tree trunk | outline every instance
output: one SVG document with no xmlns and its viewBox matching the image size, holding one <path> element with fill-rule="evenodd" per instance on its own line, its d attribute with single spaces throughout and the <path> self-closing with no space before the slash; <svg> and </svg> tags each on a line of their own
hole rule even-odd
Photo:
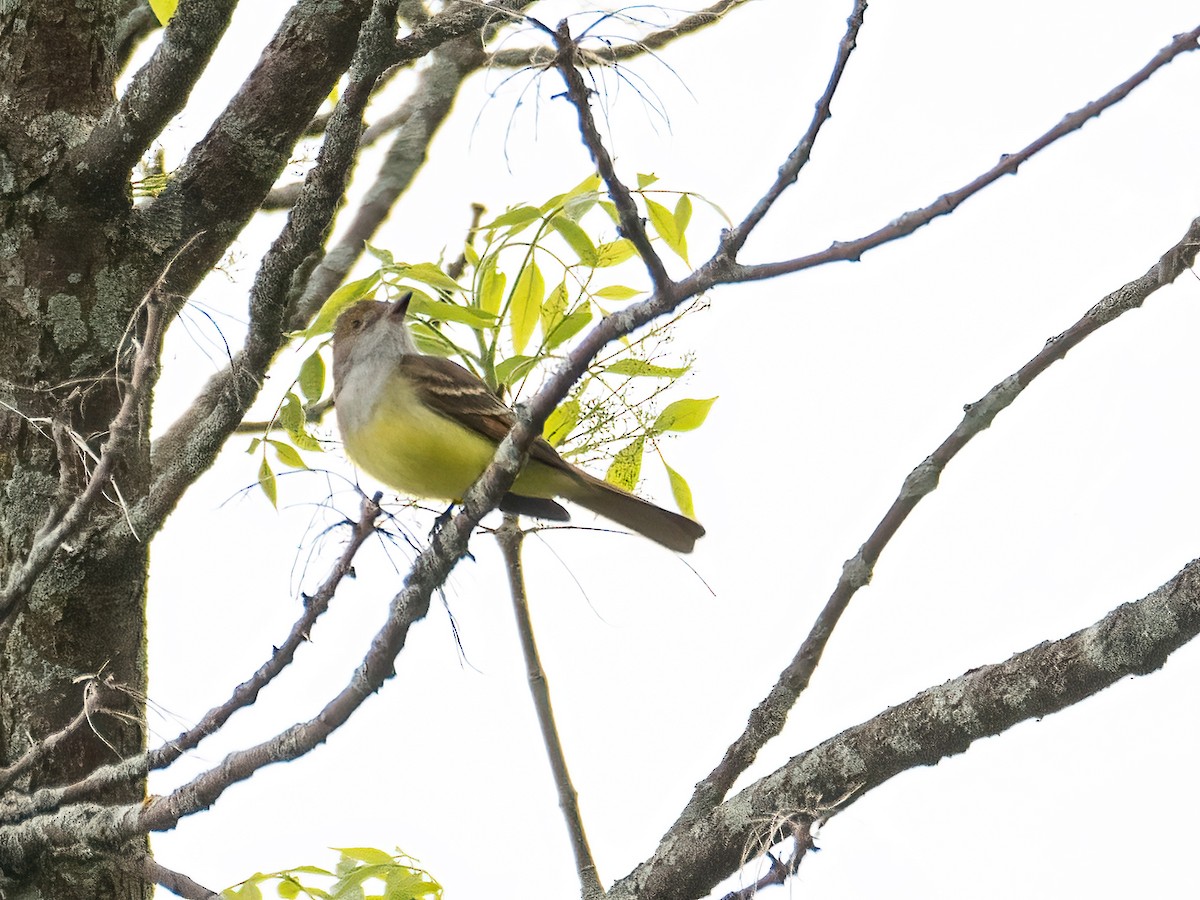
<svg viewBox="0 0 1200 900">
<path fill-rule="evenodd" d="M 67 163 L 68 152 L 82 141 L 113 98 L 121 16 L 130 4 L 109 0 L 23 0 L 0 10 L 0 94 L 7 106 L 0 122 L 0 367 L 0 570 L 7 574 L 24 560 L 39 528 L 73 500 L 94 462 L 81 447 L 97 455 L 120 403 L 138 335 L 143 273 L 123 269 L 121 248 L 131 210 L 126 184 L 105 189 Z M 96 505 L 79 535 L 59 550 L 18 611 L 3 625 L 0 664 L 0 766 L 8 766 L 81 712 L 85 693 L 96 692 L 94 704 L 123 716 L 97 712 L 26 770 L 14 786 L 23 791 L 73 782 L 97 766 L 136 752 L 144 743 L 145 646 L 144 607 L 147 549 L 124 525 L 121 503 L 134 503 L 147 489 L 149 458 L 147 404 L 113 478 L 121 496 L 110 489 Z M 86 848 L 31 860 L 24 870 L 4 872 L 2 895 L 25 898 L 148 898 L 151 889 L 115 862 L 139 848 Z M 95 799 L 102 802 L 135 801 L 144 795 L 143 783 L 126 783 Z"/>
</svg>

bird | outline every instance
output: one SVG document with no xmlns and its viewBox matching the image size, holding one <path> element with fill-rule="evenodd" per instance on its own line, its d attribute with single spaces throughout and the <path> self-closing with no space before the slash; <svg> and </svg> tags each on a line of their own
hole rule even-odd
<svg viewBox="0 0 1200 900">
<path fill-rule="evenodd" d="M 352 462 L 381 483 L 410 497 L 457 502 L 478 478 L 515 422 L 515 415 L 480 378 L 451 360 L 419 352 L 406 323 L 411 292 L 392 302 L 359 300 L 337 318 L 333 338 L 334 405 L 345 452 Z M 698 522 L 633 495 L 564 460 L 540 435 L 531 445 L 527 462 L 498 506 L 503 511 L 555 521 L 569 521 L 569 512 L 554 499 L 562 498 L 679 553 L 690 553 L 705 530 Z"/>
</svg>

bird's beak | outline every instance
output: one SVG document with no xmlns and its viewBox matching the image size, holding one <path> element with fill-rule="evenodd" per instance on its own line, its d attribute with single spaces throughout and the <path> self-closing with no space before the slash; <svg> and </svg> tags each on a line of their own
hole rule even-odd
<svg viewBox="0 0 1200 900">
<path fill-rule="evenodd" d="M 404 294 L 393 304 L 389 314 L 395 317 L 399 320 L 403 320 L 406 316 L 410 301 L 413 295 L 411 291 Z"/>
</svg>

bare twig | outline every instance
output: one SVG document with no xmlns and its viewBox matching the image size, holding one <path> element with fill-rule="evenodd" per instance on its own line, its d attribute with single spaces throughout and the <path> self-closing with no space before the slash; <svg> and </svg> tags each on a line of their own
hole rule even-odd
<svg viewBox="0 0 1200 900">
<path fill-rule="evenodd" d="M 806 132 L 780 168 L 775 181 L 742 221 L 723 236 L 720 252 L 734 258 L 741 249 L 752 231 L 766 215 L 782 193 L 796 181 L 802 168 L 806 165 L 822 125 L 830 118 L 832 101 L 856 44 L 857 37 L 863 23 L 867 5 L 865 0 L 856 0 L 853 12 L 847 21 L 847 29 L 839 43 L 834 66 L 825 90 L 817 102 L 812 120 Z"/>
<path fill-rule="evenodd" d="M 719 252 L 714 260 L 721 276 L 709 283 L 742 282 L 765 279 L 803 270 L 834 261 L 858 261 L 866 251 L 909 235 L 941 216 L 951 213 L 964 202 L 1003 176 L 1016 173 L 1020 165 L 1116 104 L 1181 54 L 1198 49 L 1199 27 L 1178 36 L 1132 76 L 1098 99 L 1065 116 L 1058 124 L 1021 150 L 1003 155 L 997 164 L 964 186 L 944 194 L 927 206 L 904 214 L 871 234 L 848 241 L 835 242 L 825 250 L 789 260 L 753 265 L 734 264 L 732 253 Z"/>
<path fill-rule="evenodd" d="M 764 700 L 751 712 L 744 732 L 730 745 L 719 765 L 699 783 L 674 828 L 705 814 L 723 799 L 737 777 L 749 767 L 764 744 L 780 732 L 795 701 L 806 688 L 837 623 L 855 593 L 869 582 L 880 554 L 921 499 L 936 488 L 943 468 L 1036 378 L 1091 334 L 1129 310 L 1140 307 L 1147 297 L 1173 281 L 1193 264 L 1200 249 L 1200 218 L 1196 218 L 1178 243 L 1166 252 L 1144 275 L 1118 288 L 1098 302 L 1067 330 L 1047 341 L 1042 350 L 1016 372 L 999 382 L 980 401 L 966 404 L 963 420 L 939 446 L 907 476 L 894 502 L 854 557 L 846 561 L 841 578 L 801 647 Z"/>
<path fill-rule="evenodd" d="M 12 615 L 22 602 L 38 576 L 43 572 L 55 553 L 80 530 L 97 500 L 102 496 L 139 427 L 139 412 L 156 376 L 156 370 L 165 317 L 163 306 L 166 300 L 157 293 L 169 269 L 169 265 L 151 292 L 141 303 L 146 312 L 146 323 L 141 345 L 135 357 L 128 388 L 120 408 L 112 423 L 99 460 L 84 489 L 60 516 L 56 508 L 36 535 L 25 559 L 11 568 L 0 599 L 0 622 Z"/>
<path fill-rule="evenodd" d="M 554 717 L 547 678 L 542 667 L 535 640 L 524 579 L 521 553 L 524 536 L 515 515 L 506 514 L 503 525 L 495 532 L 507 570 L 511 597 L 531 694 L 566 825 L 569 833 L 583 900 L 601 900 L 605 894 L 588 842 L 578 804 L 577 794 L 571 780 L 563 748 Z"/>
<path fill-rule="evenodd" d="M 630 43 L 609 47 L 602 52 L 586 51 L 589 56 L 602 59 L 604 63 L 609 64 L 635 58 L 666 46 L 676 40 L 694 33 L 721 20 L 727 12 L 746 5 L 750 0 L 721 0 L 704 9 L 688 15 L 675 24 L 648 34 Z M 513 48 L 499 51 L 489 56 L 488 65 L 497 67 L 516 68 L 546 65 L 553 62 L 554 54 L 545 47 Z"/>
<path fill-rule="evenodd" d="M 568 96 L 577 113 L 581 136 L 592 157 L 618 211 L 622 235 L 633 243 L 650 276 L 655 292 L 665 296 L 672 295 L 674 285 L 652 243 L 628 188 L 618 177 L 611 157 L 600 136 L 590 109 L 589 93 L 577 66 L 580 62 L 578 47 L 570 35 L 567 20 L 563 18 L 554 34 L 554 40 L 558 52 L 555 64 L 566 83 Z"/>
</svg>

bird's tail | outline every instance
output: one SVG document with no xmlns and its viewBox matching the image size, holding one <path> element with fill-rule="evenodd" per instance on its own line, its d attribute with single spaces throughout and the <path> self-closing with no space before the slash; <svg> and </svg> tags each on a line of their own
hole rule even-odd
<svg viewBox="0 0 1200 900">
<path fill-rule="evenodd" d="M 696 521 L 643 500 L 585 472 L 576 469 L 574 473 L 578 478 L 570 491 L 563 494 L 567 499 L 597 514 L 644 536 L 676 552 L 687 553 L 692 551 L 696 540 L 705 534 L 705 529 Z"/>
</svg>

